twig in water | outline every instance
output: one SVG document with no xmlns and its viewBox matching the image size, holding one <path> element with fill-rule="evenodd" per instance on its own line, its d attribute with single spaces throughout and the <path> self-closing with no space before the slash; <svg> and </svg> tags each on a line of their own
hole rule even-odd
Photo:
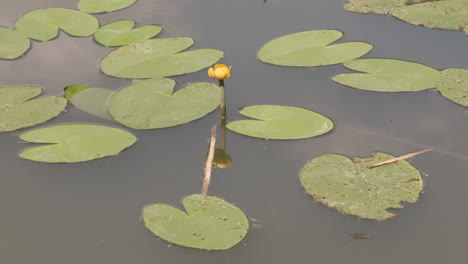
<svg viewBox="0 0 468 264">
<path fill-rule="evenodd" d="M 366 166 L 369 168 L 373 168 L 397 162 L 401 160 L 404 160 L 415 156 L 429 151 L 434 149 L 432 148 L 428 149 L 427 149 L 416 152 L 409 153 L 405 155 L 404 155 L 394 158 L 381 162 L 372 165 Z"/>
<path fill-rule="evenodd" d="M 214 157 L 216 140 L 216 123 L 211 129 L 211 135 L 209 149 L 205 164 L 205 171 L 203 181 L 202 193 L 203 195 L 207 195 L 211 179 L 212 166 Z"/>
</svg>

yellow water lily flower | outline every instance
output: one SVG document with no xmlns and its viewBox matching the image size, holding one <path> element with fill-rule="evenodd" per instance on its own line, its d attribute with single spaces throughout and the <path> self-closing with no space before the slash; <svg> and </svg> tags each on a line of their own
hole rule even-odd
<svg viewBox="0 0 468 264">
<path fill-rule="evenodd" d="M 223 64 L 217 64 L 210 68 L 208 70 L 208 74 L 210 78 L 221 80 L 228 78 L 231 74 L 231 67 L 233 66 L 229 66 L 229 67 Z"/>
</svg>

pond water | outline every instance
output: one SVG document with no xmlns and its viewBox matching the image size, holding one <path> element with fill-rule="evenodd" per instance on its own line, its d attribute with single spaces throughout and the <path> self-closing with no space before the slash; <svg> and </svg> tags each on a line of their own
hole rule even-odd
<svg viewBox="0 0 468 264">
<path fill-rule="evenodd" d="M 223 63 L 234 66 L 232 76 L 226 80 L 228 120 L 241 119 L 237 109 L 250 105 L 265 104 L 291 105 L 315 110 L 334 120 L 335 128 L 331 133 L 315 138 L 290 141 L 261 140 L 229 132 L 227 136 L 227 152 L 233 157 L 234 167 L 214 170 L 210 194 L 224 199 L 242 208 L 251 220 L 251 228 L 246 239 L 229 251 L 209 252 L 173 246 L 151 234 L 140 221 L 142 206 L 153 203 L 165 203 L 181 207 L 180 200 L 187 195 L 201 192 L 203 166 L 211 127 L 218 118 L 217 112 L 195 122 L 173 128 L 145 131 L 129 130 L 140 139 L 134 146 L 118 155 L 90 162 L 71 164 L 46 164 L 19 159 L 16 154 L 28 145 L 18 143 L 18 132 L 1 134 L 0 179 L 1 237 L 0 244 L 2 264 L 45 263 L 49 264 L 100 263 L 118 264 L 131 263 L 349 263 L 462 263 L 468 259 L 468 210 L 467 185 L 468 144 L 459 145 L 415 156 L 408 161 L 425 174 L 425 189 L 418 202 L 397 210 L 398 217 L 384 221 L 369 221 L 342 214 L 314 201 L 299 183 L 298 172 L 307 160 L 328 153 L 367 157 L 377 150 L 397 156 L 431 147 L 467 141 L 468 121 L 467 109 L 444 98 L 435 90 L 405 93 L 377 93 L 348 88 L 332 82 L 330 77 L 347 71 L 341 64 L 314 69 L 282 67 L 264 64 L 255 58 L 258 49 L 273 38 L 300 31 L 326 29 L 337 29 L 345 32 L 344 41 L 363 41 L 373 44 L 375 48 L 364 57 L 394 58 L 418 62 L 437 68 L 468 68 L 468 39 L 463 33 L 417 27 L 386 16 L 354 14 L 343 9 L 344 0 L 311 1 L 303 0 L 247 0 L 231 1 L 209 0 L 138 0 L 136 4 L 124 10 L 98 15 L 101 25 L 121 19 L 134 19 L 139 24 L 161 24 L 164 30 L 158 37 L 191 37 L 196 41 L 195 48 L 215 48 L 225 52 Z M 60 94 L 65 85 L 76 84 L 117 90 L 131 81 L 109 77 L 99 71 L 99 61 L 113 49 L 100 46 L 91 38 L 73 38 L 62 32 L 57 39 L 46 42 L 33 42 L 32 49 L 22 58 L 12 61 L 0 61 L 0 86 L 39 85 L 50 95 Z M 18 0 L 1 2 L 0 25 L 10 27 L 24 14 L 35 9 L 49 7 L 75 8 L 78 0 Z M 81 122 L 123 127 L 119 124 L 94 117 L 70 105 L 66 112 L 46 124 Z M 204 71 L 175 78 L 179 85 L 190 82 L 211 81 Z"/>
</svg>

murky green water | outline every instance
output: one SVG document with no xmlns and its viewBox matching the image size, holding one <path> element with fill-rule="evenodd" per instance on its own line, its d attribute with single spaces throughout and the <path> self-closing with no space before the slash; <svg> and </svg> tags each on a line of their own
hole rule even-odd
<svg viewBox="0 0 468 264">
<path fill-rule="evenodd" d="M 383 222 L 366 221 L 343 215 L 312 200 L 299 184 L 298 171 L 307 160 L 325 153 L 338 153 L 350 156 L 369 156 L 374 150 L 400 155 L 434 146 L 445 145 L 468 140 L 468 109 L 450 102 L 434 90 L 408 93 L 381 93 L 356 90 L 333 83 L 330 77 L 348 71 L 340 65 L 314 69 L 278 67 L 264 64 L 256 59 L 256 52 L 263 44 L 276 37 L 299 31 L 337 28 L 345 33 L 344 41 L 367 41 L 375 47 L 366 57 L 394 58 L 419 62 L 438 68 L 468 68 L 468 39 L 460 32 L 433 30 L 407 24 L 390 17 L 349 13 L 342 8 L 344 0 L 313 1 L 299 0 L 254 0 L 232 1 L 208 0 L 139 0 L 128 9 L 98 16 L 102 24 L 122 19 L 134 19 L 140 24 L 161 24 L 164 29 L 158 37 L 190 37 L 196 40 L 196 48 L 213 48 L 225 51 L 223 62 L 233 66 L 233 75 L 226 81 L 229 119 L 239 119 L 238 109 L 247 105 L 266 104 L 291 105 L 315 110 L 333 119 L 337 127 L 330 133 L 316 138 L 293 141 L 262 140 L 228 133 L 227 151 L 233 158 L 235 167 L 216 171 L 209 192 L 241 207 L 252 220 L 252 228 L 244 241 L 233 249 L 222 252 L 205 252 L 173 246 L 157 238 L 144 228 L 139 217 L 142 206 L 151 203 L 167 203 L 177 206 L 184 195 L 200 192 L 202 169 L 211 127 L 218 117 L 214 113 L 198 121 L 174 128 L 149 131 L 132 131 L 139 139 L 136 145 L 117 156 L 86 163 L 53 165 L 20 160 L 16 155 L 26 145 L 18 143 L 17 132 L 0 134 L 0 158 L 1 262 L 10 264 L 37 263 L 57 264 L 92 263 L 126 264 L 131 263 L 358 263 L 463 263 L 468 257 L 468 210 L 467 185 L 468 144 L 431 152 L 410 159 L 411 163 L 426 174 L 424 191 L 419 202 L 398 210 L 399 217 Z M 66 85 L 75 84 L 114 89 L 127 85 L 129 81 L 109 77 L 99 72 L 98 65 L 101 59 L 113 49 L 100 46 L 90 38 L 72 38 L 61 32 L 59 38 L 44 43 L 34 42 L 26 57 L 13 61 L 0 61 L 0 86 L 21 85 L 40 85 L 47 94 L 59 94 Z M 74 8 L 78 0 L 3 0 L 0 9 L 0 26 L 12 27 L 20 16 L 37 8 L 52 7 Z M 93 117 L 73 107 L 68 107 L 67 112 L 47 124 L 79 122 L 120 125 Z M 179 84 L 210 80 L 204 71 L 176 78 Z M 370 239 L 353 239 L 352 233 L 361 233 Z"/>
</svg>

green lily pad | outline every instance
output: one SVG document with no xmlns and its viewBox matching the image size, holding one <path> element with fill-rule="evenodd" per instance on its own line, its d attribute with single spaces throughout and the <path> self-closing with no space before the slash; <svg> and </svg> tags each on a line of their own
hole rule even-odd
<svg viewBox="0 0 468 264">
<path fill-rule="evenodd" d="M 336 64 L 355 59 L 364 55 L 372 49 L 372 45 L 364 42 L 346 42 L 333 45 L 328 45 L 344 36 L 342 32 L 335 30 L 319 30 L 315 31 L 309 31 L 296 33 L 280 37 L 269 42 L 260 49 L 257 55 L 258 59 L 264 62 L 276 65 L 289 66 L 320 66 Z"/>
<path fill-rule="evenodd" d="M 102 158 L 108 156 L 115 155 L 132 145 L 136 142 L 136 137 L 126 131 L 119 129 L 97 125 L 81 124 L 69 124 L 46 127 L 30 131 L 20 135 L 20 139 L 27 142 L 46 144 L 48 145 L 26 149 L 18 155 L 22 158 L 35 161 L 51 163 L 70 163 L 87 161 Z"/>
<path fill-rule="evenodd" d="M 182 202 L 186 212 L 174 207 L 163 204 L 155 204 L 144 207 L 143 214 L 144 225 L 152 232 L 159 237 L 171 243 L 192 248 L 211 250 L 223 250 L 228 249 L 236 245 L 246 236 L 249 226 L 248 219 L 241 209 L 217 197 L 194 194 L 184 198 Z"/>
<path fill-rule="evenodd" d="M 439 76 L 440 71 L 422 64 L 394 59 L 359 59 L 343 63 L 345 67 L 357 71 L 366 72 L 364 73 L 353 73 L 336 75 L 332 79 L 338 83 L 359 89 L 366 90 L 384 92 L 392 92 L 419 91 L 435 87 L 435 79 Z"/>
<path fill-rule="evenodd" d="M 409 0 L 350 0 L 343 6 L 346 10 L 359 13 L 367 13 L 386 14 L 390 13 L 393 8 L 404 6 Z"/>
<path fill-rule="evenodd" d="M 311 195 L 318 201 L 343 213 L 367 219 L 384 220 L 397 215 L 386 210 L 393 208 L 403 208 L 402 202 L 415 203 L 423 189 L 423 181 L 420 172 L 405 160 L 390 164 L 370 169 L 367 166 L 394 158 L 393 156 L 383 153 L 376 153 L 370 158 L 356 158 L 352 160 L 344 156 L 336 154 L 327 154 L 310 160 L 300 171 L 299 175 L 301 183 L 307 193 Z"/>
<path fill-rule="evenodd" d="M 42 41 L 50 40 L 56 37 L 59 29 L 60 29 L 73 36 L 89 36 L 95 33 L 99 26 L 98 20 L 93 16 L 87 13 L 72 9 L 56 8 L 47 8 L 35 10 L 26 14 L 19 19 L 17 21 L 15 26 L 17 30 L 23 33 L 32 39 Z"/>
<path fill-rule="evenodd" d="M 109 120 L 114 120 L 110 114 L 109 109 L 110 100 L 115 91 L 101 88 L 97 88 L 75 85 L 71 85 L 66 87 L 65 88 L 65 95 L 70 102 L 71 103 L 78 108 L 88 113 L 101 118 Z"/>
<path fill-rule="evenodd" d="M 393 9 L 391 13 L 394 16 L 409 23 L 416 25 L 422 25 L 426 27 L 443 29 L 454 30 L 460 30 L 461 27 L 468 24 L 468 0 L 447 0 L 443 1 L 436 1 L 426 2 L 410 5 L 399 8 Z"/>
<path fill-rule="evenodd" d="M 23 55 L 30 47 L 30 40 L 22 33 L 18 31 L 9 29 L 4 27 L 0 27 L 0 59 L 15 59 Z"/>
<path fill-rule="evenodd" d="M 82 11 L 89 13 L 97 13 L 110 12 L 126 8 L 130 6 L 136 2 L 136 0 L 80 0 L 78 4 L 78 8 Z"/>
<path fill-rule="evenodd" d="M 123 78 L 141 79 L 146 78 L 159 78 L 178 75 L 195 72 L 207 67 L 215 63 L 223 56 L 223 52 L 211 49 L 201 49 L 177 53 L 193 45 L 193 40 L 189 38 L 167 38 L 165 39 L 153 39 L 134 43 L 121 47 L 108 55 L 101 61 L 101 69 L 105 74 L 116 77 Z"/>
<path fill-rule="evenodd" d="M 15 87 L 10 87 L 0 88 L 0 132 L 6 132 L 36 125 L 47 121 L 57 116 L 64 111 L 67 103 L 66 99 L 62 97 L 52 96 L 38 98 L 33 100 L 28 100 L 41 94 L 41 88 L 29 86 L 17 86 Z"/>
<path fill-rule="evenodd" d="M 122 20 L 107 24 L 99 28 L 94 37 L 97 42 L 105 46 L 121 46 L 148 39 L 152 38 L 161 32 L 162 28 L 156 25 L 146 25 L 133 29 L 136 21 L 126 20 Z"/>
<path fill-rule="evenodd" d="M 320 114 L 307 109 L 289 106 L 267 105 L 257 105 L 243 108 L 240 112 L 242 115 L 259 120 L 243 120 L 231 122 L 227 126 L 228 129 L 241 134 L 253 137 L 272 139 L 298 139 L 318 136 L 326 133 L 334 127 L 333 122 L 328 118 Z"/>
<path fill-rule="evenodd" d="M 436 88 L 440 91 L 442 95 L 458 104 L 468 107 L 468 70 L 462 69 L 452 68 L 454 69 L 447 69 L 443 70 L 436 81 Z"/>
<path fill-rule="evenodd" d="M 110 111 L 115 120 L 124 125 L 136 129 L 155 129 L 175 126 L 187 123 L 200 118 L 206 115 L 217 108 L 220 103 L 221 93 L 219 86 L 211 83 L 193 83 L 182 88 L 173 94 L 173 90 L 175 85 L 175 81 L 168 79 L 149 79 L 132 84 L 118 91 L 112 96 L 110 104 Z"/>
</svg>

